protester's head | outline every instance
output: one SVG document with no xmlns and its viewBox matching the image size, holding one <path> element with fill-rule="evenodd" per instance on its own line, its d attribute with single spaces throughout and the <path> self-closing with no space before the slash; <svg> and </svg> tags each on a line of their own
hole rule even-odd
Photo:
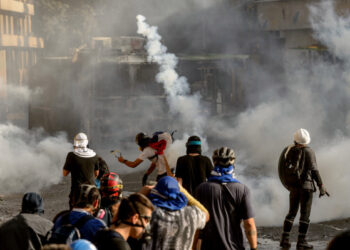
<svg viewBox="0 0 350 250">
<path fill-rule="evenodd" d="M 152 213 L 154 206 L 148 198 L 142 194 L 138 193 L 134 193 L 128 197 L 122 199 L 117 215 L 116 226 L 123 224 L 131 226 L 130 236 L 133 238 L 140 238 L 144 232 L 145 228 L 149 225 Z"/>
<path fill-rule="evenodd" d="M 74 137 L 74 141 L 73 146 L 77 148 L 86 148 L 88 144 L 88 139 L 86 134 L 84 133 L 79 133 Z"/>
<path fill-rule="evenodd" d="M 151 138 L 144 133 L 141 132 L 137 134 L 135 140 L 136 142 L 139 146 L 141 150 L 142 150 L 148 146 L 151 139 Z"/>
<path fill-rule="evenodd" d="M 72 250 L 97 250 L 96 246 L 94 245 L 89 241 L 85 239 L 78 239 L 80 240 L 75 240 L 70 246 Z"/>
<path fill-rule="evenodd" d="M 345 249 L 349 249 L 350 243 L 350 230 L 348 230 L 346 231 L 341 233 L 337 235 L 336 236 L 336 237 L 331 240 L 328 245 L 327 250 L 334 250 Z"/>
<path fill-rule="evenodd" d="M 155 206 L 160 207 L 164 209 L 172 211 L 176 211 L 186 206 L 188 201 L 185 195 L 181 192 L 180 191 L 178 183 L 174 178 L 169 176 L 164 176 L 166 177 L 163 177 L 158 181 L 156 186 L 152 189 L 150 194 L 149 196 L 152 202 Z"/>
<path fill-rule="evenodd" d="M 76 208 L 88 208 L 92 210 L 90 211 L 96 211 L 99 207 L 101 198 L 100 193 L 96 186 L 87 184 L 83 184 L 77 189 L 73 195 L 73 207 Z"/>
<path fill-rule="evenodd" d="M 201 154 L 201 139 L 197 136 L 190 136 L 187 141 L 186 144 L 186 154 L 190 154 L 191 153 L 193 154 L 198 153 L 196 154 Z"/>
<path fill-rule="evenodd" d="M 33 192 L 29 192 L 24 195 L 22 199 L 22 206 L 21 213 L 41 214 L 45 213 L 44 212 L 44 208 L 43 201 L 42 197 L 38 194 Z"/>
<path fill-rule="evenodd" d="M 234 150 L 227 147 L 222 147 L 218 149 L 217 149 L 213 152 L 212 159 L 215 166 L 227 167 L 234 164 L 235 159 L 235 155 Z"/>
<path fill-rule="evenodd" d="M 123 183 L 120 177 L 117 173 L 111 172 L 109 173 L 104 175 L 101 179 L 101 185 L 100 190 L 102 198 L 102 203 L 110 203 L 108 204 L 103 204 L 103 206 L 108 206 L 113 204 L 119 202 L 122 197 L 123 185 Z"/>
<path fill-rule="evenodd" d="M 306 129 L 300 128 L 295 132 L 293 137 L 296 144 L 305 145 L 309 144 L 311 140 L 309 133 Z"/>
</svg>

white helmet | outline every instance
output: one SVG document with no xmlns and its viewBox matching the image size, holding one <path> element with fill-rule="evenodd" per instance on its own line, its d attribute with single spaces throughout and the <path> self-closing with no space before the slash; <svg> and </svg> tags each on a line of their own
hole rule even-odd
<svg viewBox="0 0 350 250">
<path fill-rule="evenodd" d="M 227 147 L 222 147 L 218 149 L 216 149 L 213 153 L 212 157 L 214 164 L 216 164 L 225 167 L 226 167 L 233 164 L 235 160 L 235 155 L 234 150 Z"/>
<path fill-rule="evenodd" d="M 299 144 L 304 145 L 306 145 L 310 143 L 311 139 L 309 133 L 306 129 L 301 128 L 297 130 L 294 134 L 294 141 Z"/>
<path fill-rule="evenodd" d="M 88 144 L 88 139 L 86 134 L 84 133 L 78 133 L 74 138 L 74 144 L 72 144 L 76 147 L 86 148 Z"/>
</svg>

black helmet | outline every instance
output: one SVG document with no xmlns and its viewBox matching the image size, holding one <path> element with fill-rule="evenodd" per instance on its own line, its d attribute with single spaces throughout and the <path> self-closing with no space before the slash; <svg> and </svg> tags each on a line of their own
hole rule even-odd
<svg viewBox="0 0 350 250">
<path fill-rule="evenodd" d="M 227 147 L 221 147 L 220 149 L 216 149 L 213 153 L 213 154 L 212 158 L 215 165 L 226 167 L 233 164 L 235 159 L 235 154 L 233 150 Z"/>
</svg>

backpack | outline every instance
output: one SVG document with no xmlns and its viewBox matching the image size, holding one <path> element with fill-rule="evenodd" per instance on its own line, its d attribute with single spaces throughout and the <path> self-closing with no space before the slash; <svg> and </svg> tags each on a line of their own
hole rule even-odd
<svg viewBox="0 0 350 250">
<path fill-rule="evenodd" d="M 296 188 L 300 187 L 302 182 L 304 169 L 305 156 L 305 152 L 303 147 L 297 147 L 291 145 L 283 150 L 280 157 L 278 166 L 279 176 L 282 183 L 289 191 L 292 188 Z"/>
<path fill-rule="evenodd" d="M 81 234 L 79 230 L 86 222 L 94 218 L 91 214 L 87 214 L 83 216 L 75 223 L 74 224 L 70 223 L 69 218 L 70 212 L 63 214 L 61 218 L 61 226 L 57 228 L 54 231 L 53 229 L 49 231 L 46 237 L 46 242 L 49 244 L 66 244 L 70 245 L 72 242 L 81 238 Z"/>
</svg>

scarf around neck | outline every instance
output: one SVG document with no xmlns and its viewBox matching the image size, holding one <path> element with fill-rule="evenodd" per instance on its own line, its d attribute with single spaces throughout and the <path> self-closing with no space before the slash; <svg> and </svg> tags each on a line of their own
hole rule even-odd
<svg viewBox="0 0 350 250">
<path fill-rule="evenodd" d="M 235 178 L 234 167 L 233 165 L 230 165 L 226 167 L 220 166 L 215 166 L 211 173 L 211 175 L 208 179 L 208 181 L 213 182 L 224 183 L 228 183 L 235 182 L 239 183 L 239 181 Z"/>
<path fill-rule="evenodd" d="M 166 209 L 171 211 L 175 211 L 179 210 L 187 205 L 188 201 L 188 200 L 185 195 L 181 192 L 180 193 L 179 187 L 177 181 L 173 178 L 169 176 L 165 176 L 160 179 L 155 187 L 151 191 L 149 197 L 153 204 L 158 207 Z"/>
<path fill-rule="evenodd" d="M 85 158 L 90 158 L 95 156 L 96 154 L 93 150 L 86 147 L 76 147 L 75 149 L 74 147 L 73 153 L 78 156 Z"/>
</svg>

